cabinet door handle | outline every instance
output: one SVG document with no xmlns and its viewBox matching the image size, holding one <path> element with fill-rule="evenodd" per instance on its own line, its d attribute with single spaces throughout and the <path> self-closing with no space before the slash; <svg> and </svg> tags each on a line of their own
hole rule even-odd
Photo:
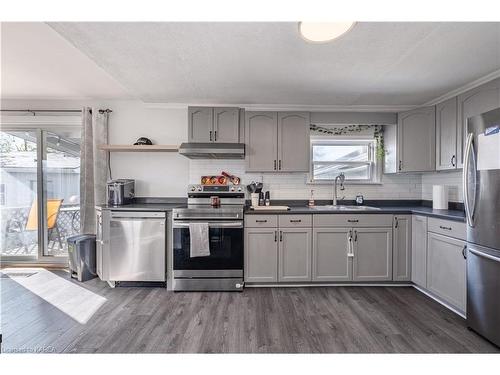
<svg viewBox="0 0 500 375">
<path fill-rule="evenodd" d="M 398 168 L 400 172 L 402 169 L 402 162 L 403 161 L 399 160 L 399 165 Z"/>
<path fill-rule="evenodd" d="M 356 223 L 360 221 L 357 219 L 348 219 L 347 221 L 350 223 Z"/>
<path fill-rule="evenodd" d="M 209 140 L 212 141 L 212 131 L 209 131 Z"/>
<path fill-rule="evenodd" d="M 467 259 L 467 245 L 465 245 L 462 250 L 462 254 L 464 259 Z"/>
<path fill-rule="evenodd" d="M 277 242 L 277 231 L 274 231 L 274 242 Z"/>
<path fill-rule="evenodd" d="M 277 170 L 277 160 L 274 160 L 274 170 Z"/>
<path fill-rule="evenodd" d="M 217 131 L 218 130 L 214 131 L 214 141 L 217 141 Z"/>
<path fill-rule="evenodd" d="M 357 242 L 357 237 L 358 239 L 357 232 L 358 231 L 354 230 L 354 236 L 355 234 L 354 241 Z"/>
<path fill-rule="evenodd" d="M 293 223 L 300 223 L 301 221 L 301 219 L 293 219 L 295 220 L 290 219 L 290 222 Z"/>
<path fill-rule="evenodd" d="M 281 164 L 282 166 L 282 162 L 280 158 L 278 165 L 278 169 L 281 170 L 282 169 Z"/>
<path fill-rule="evenodd" d="M 455 161 L 456 157 L 454 154 L 451 159 L 451 163 L 454 168 L 456 166 Z"/>
<path fill-rule="evenodd" d="M 280 231 L 280 241 L 281 243 L 283 239 L 282 232 L 283 231 Z"/>
<path fill-rule="evenodd" d="M 354 257 L 353 251 L 352 236 L 352 230 L 349 230 L 348 235 L 348 244 L 347 257 L 350 258 Z"/>
<path fill-rule="evenodd" d="M 452 228 L 450 227 L 441 226 L 440 224 L 439 228 L 445 230 L 452 230 Z"/>
<path fill-rule="evenodd" d="M 260 223 L 267 223 L 267 220 L 255 220 L 255 222 Z"/>
<path fill-rule="evenodd" d="M 398 218 L 397 217 L 393 218 L 395 219 L 395 228 L 398 228 Z"/>
</svg>

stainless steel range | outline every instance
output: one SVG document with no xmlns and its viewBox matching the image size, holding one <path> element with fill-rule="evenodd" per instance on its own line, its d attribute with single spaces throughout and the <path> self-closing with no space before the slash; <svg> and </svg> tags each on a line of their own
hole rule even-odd
<svg viewBox="0 0 500 375">
<path fill-rule="evenodd" d="M 213 185 L 189 185 L 188 190 L 188 208 L 173 209 L 173 272 L 174 280 L 173 291 L 243 291 L 243 257 L 244 242 L 243 213 L 245 200 L 244 189 L 239 185 L 229 185 L 225 186 Z M 208 223 L 209 255 L 193 257 L 191 251 L 191 242 L 190 223 Z"/>
</svg>

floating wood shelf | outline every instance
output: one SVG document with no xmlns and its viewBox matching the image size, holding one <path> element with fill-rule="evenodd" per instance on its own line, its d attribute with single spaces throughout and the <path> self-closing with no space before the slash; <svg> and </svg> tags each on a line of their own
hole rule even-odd
<svg viewBox="0 0 500 375">
<path fill-rule="evenodd" d="M 177 152 L 180 146 L 174 145 L 115 145 L 103 144 L 98 147 L 102 150 L 113 152 Z"/>
</svg>

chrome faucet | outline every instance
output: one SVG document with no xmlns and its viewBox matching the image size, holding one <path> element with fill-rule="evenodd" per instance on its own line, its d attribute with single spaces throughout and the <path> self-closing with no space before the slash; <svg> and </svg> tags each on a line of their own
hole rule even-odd
<svg viewBox="0 0 500 375">
<path fill-rule="evenodd" d="M 334 187 L 333 204 L 335 207 L 337 204 L 337 184 L 339 180 L 340 182 L 340 190 L 344 191 L 343 190 L 345 189 L 344 185 L 345 177 L 344 173 L 341 173 L 335 177 L 334 183 Z"/>
</svg>

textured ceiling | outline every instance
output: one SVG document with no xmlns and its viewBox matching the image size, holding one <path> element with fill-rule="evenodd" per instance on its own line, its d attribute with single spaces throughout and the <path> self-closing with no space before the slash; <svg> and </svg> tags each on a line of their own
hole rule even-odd
<svg viewBox="0 0 500 375">
<path fill-rule="evenodd" d="M 483 76 L 500 69 L 500 23 L 357 23 L 350 33 L 331 43 L 323 44 L 308 44 L 299 37 L 297 23 L 50 23 L 49 25 L 86 55 L 136 97 L 148 102 L 177 102 L 200 103 L 328 105 L 414 105 L 421 104 Z"/>
<path fill-rule="evenodd" d="M 46 24 L 42 23 L 9 23 L 1 22 L 1 98 L 29 98 L 33 99 L 44 98 L 131 98 L 131 96 L 124 87 L 98 66 L 87 56 L 72 45 Z"/>
</svg>

